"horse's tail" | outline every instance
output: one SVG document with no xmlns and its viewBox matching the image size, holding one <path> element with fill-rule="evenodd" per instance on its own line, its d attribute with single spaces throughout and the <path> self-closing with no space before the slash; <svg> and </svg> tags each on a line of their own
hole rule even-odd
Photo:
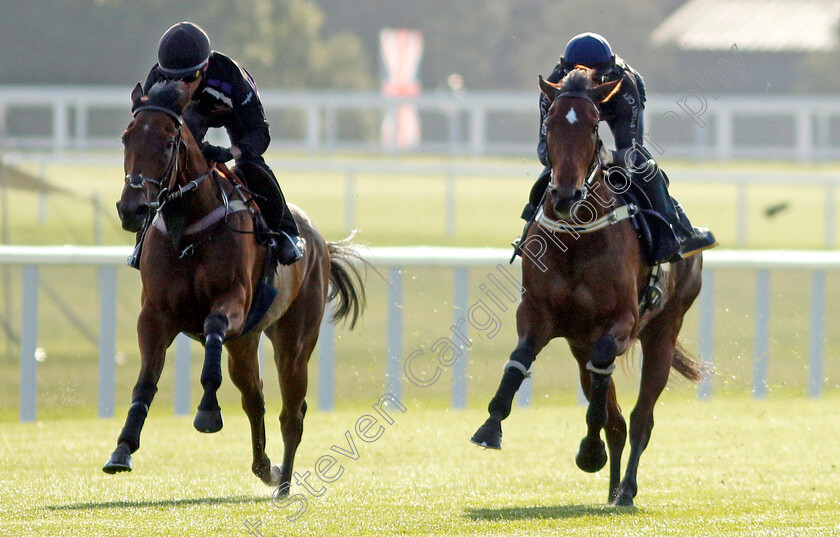
<svg viewBox="0 0 840 537">
<path fill-rule="evenodd" d="M 366 305 L 366 299 L 364 285 L 364 279 L 358 267 L 369 265 L 361 256 L 352 241 L 353 235 L 342 240 L 334 242 L 327 242 L 327 246 L 330 257 L 330 279 L 331 287 L 328 297 L 330 301 L 337 300 L 333 314 L 333 321 L 337 322 L 345 319 L 349 321 L 349 327 L 352 329 Z"/>
<path fill-rule="evenodd" d="M 683 347 L 681 343 L 677 341 L 675 346 L 672 367 L 679 373 L 687 379 L 696 383 L 702 381 L 711 371 L 709 366 L 696 357 Z"/>
</svg>

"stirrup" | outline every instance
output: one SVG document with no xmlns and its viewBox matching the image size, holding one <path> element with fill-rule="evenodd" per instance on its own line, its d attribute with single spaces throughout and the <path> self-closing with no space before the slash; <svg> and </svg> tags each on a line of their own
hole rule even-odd
<svg viewBox="0 0 840 537">
<path fill-rule="evenodd" d="M 132 253 L 126 260 L 126 264 L 130 267 L 139 270 L 140 268 L 140 262 L 142 239 L 135 247 Z"/>
<path fill-rule="evenodd" d="M 286 266 L 294 263 L 303 257 L 306 246 L 306 240 L 299 236 L 293 236 L 285 232 L 281 232 L 276 239 L 272 239 L 273 245 L 277 250 L 278 262 L 282 265 Z"/>
</svg>

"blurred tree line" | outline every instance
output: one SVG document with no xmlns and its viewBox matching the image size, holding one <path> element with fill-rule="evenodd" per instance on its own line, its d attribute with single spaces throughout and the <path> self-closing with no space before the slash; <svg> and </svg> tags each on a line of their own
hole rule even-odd
<svg viewBox="0 0 840 537">
<path fill-rule="evenodd" d="M 605 34 L 615 50 L 642 73 L 651 92 L 674 92 L 692 88 L 689 70 L 704 70 L 703 60 L 688 64 L 685 55 L 672 48 L 655 48 L 650 41 L 652 31 L 686 0 L 589 0 L 319 0 L 101 0 L 0 0 L 0 84 L 114 84 L 128 87 L 144 77 L 155 60 L 158 38 L 170 25 L 181 20 L 191 20 L 207 29 L 214 48 L 233 56 L 253 74 L 260 87 L 355 89 L 376 89 L 379 82 L 378 32 L 384 27 L 411 28 L 423 31 L 425 46 L 420 77 L 425 90 L 445 89 L 448 75 L 460 73 L 467 90 L 536 90 L 537 75 L 550 73 L 569 38 L 585 30 Z M 796 90 L 817 91 L 828 83 L 835 87 L 837 53 L 795 61 Z M 715 55 L 705 57 L 710 66 Z"/>
</svg>

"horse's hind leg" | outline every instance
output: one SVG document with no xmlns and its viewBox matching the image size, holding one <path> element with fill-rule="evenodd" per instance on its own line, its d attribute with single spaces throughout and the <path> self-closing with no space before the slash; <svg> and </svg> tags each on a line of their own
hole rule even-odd
<svg viewBox="0 0 840 537">
<path fill-rule="evenodd" d="M 253 455 L 252 469 L 253 473 L 269 486 L 277 486 L 280 482 L 280 470 L 276 466 L 272 467 L 265 450 L 266 438 L 264 421 L 265 409 L 263 390 L 263 383 L 260 377 L 258 354 L 258 350 L 260 334 L 256 333 L 233 341 L 226 345 L 229 353 L 228 366 L 230 378 L 234 385 L 240 390 L 242 407 L 250 422 Z"/>
<path fill-rule="evenodd" d="M 322 293 L 323 285 L 304 283 L 301 292 L 281 320 L 266 331 L 273 343 L 283 405 L 279 418 L 284 445 L 284 454 L 277 497 L 281 497 L 289 493 L 295 455 L 302 437 L 304 417 L 307 409 L 305 400 L 308 384 L 308 361 L 317 341 L 325 299 Z"/>
<path fill-rule="evenodd" d="M 609 451 L 610 473 L 610 480 L 608 501 L 612 503 L 617 499 L 621 475 L 621 459 L 626 441 L 627 433 L 626 423 L 617 401 L 614 383 L 611 383 L 607 396 L 607 421 L 604 427 Z M 581 448 L 576 455 L 576 462 L 579 468 L 589 471 L 596 471 L 601 469 L 605 463 L 606 455 L 603 444 L 600 440 L 596 443 L 587 445 L 591 451 L 585 452 Z M 579 369 L 581 388 L 587 399 L 590 400 L 591 380 L 590 372 L 586 367 L 589 357 L 589 348 L 569 345 L 578 363 Z"/>
<path fill-rule="evenodd" d="M 163 321 L 158 317 L 143 309 L 138 319 L 138 340 L 141 356 L 141 367 L 138 379 L 133 389 L 132 402 L 128 412 L 124 426 L 118 439 L 118 446 L 101 470 L 110 474 L 132 470 L 133 464 L 131 456 L 140 446 L 140 435 L 150 406 L 157 390 L 157 386 L 164 364 L 166 350 L 176 335 L 162 328 L 170 324 Z"/>
<path fill-rule="evenodd" d="M 640 389 L 637 403 L 630 416 L 630 453 L 624 478 L 621 484 L 615 504 L 621 506 L 633 506 L 633 500 L 637 493 L 637 473 L 641 455 L 648 444 L 654 424 L 653 413 L 656 401 L 663 390 L 668 380 L 674 353 L 675 337 L 663 336 L 652 339 L 642 338 L 643 362 Z"/>
</svg>

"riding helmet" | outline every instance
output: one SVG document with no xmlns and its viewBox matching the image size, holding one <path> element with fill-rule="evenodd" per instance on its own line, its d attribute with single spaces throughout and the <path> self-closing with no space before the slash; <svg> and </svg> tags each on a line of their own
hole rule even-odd
<svg viewBox="0 0 840 537">
<path fill-rule="evenodd" d="M 596 33 L 587 32 L 578 35 L 572 38 L 566 46 L 562 60 L 563 67 L 571 69 L 578 65 L 585 66 L 600 72 L 608 70 L 614 66 L 615 62 L 615 56 L 607 40 L 602 36 Z"/>
<path fill-rule="evenodd" d="M 207 64 L 211 51 L 210 42 L 206 33 L 198 26 L 189 22 L 180 22 L 169 28 L 160 39 L 158 50 L 158 67 L 163 74 L 171 78 L 178 79 L 189 77 L 195 75 Z"/>
</svg>

